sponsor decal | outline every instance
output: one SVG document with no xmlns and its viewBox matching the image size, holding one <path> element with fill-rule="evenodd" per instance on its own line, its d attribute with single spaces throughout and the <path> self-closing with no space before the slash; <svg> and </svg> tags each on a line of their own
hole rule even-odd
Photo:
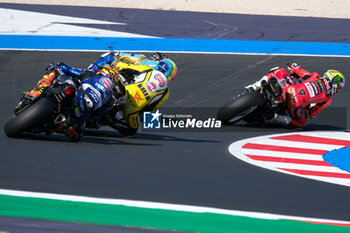
<svg viewBox="0 0 350 233">
<path fill-rule="evenodd" d="M 83 83 L 82 86 L 86 94 L 87 93 L 90 97 L 91 95 L 91 97 L 95 103 L 96 104 L 100 103 L 101 97 L 101 93 L 90 84 L 88 83 Z"/>
<path fill-rule="evenodd" d="M 320 92 L 320 93 L 324 93 L 325 91 L 325 89 L 321 81 L 322 80 L 317 80 L 316 83 L 318 85 Z"/>
<path fill-rule="evenodd" d="M 105 77 L 101 79 L 100 78 L 100 82 L 102 82 L 107 88 L 108 89 L 112 88 L 112 83 L 110 79 L 109 78 L 105 78 Z"/>
<path fill-rule="evenodd" d="M 100 100 L 99 95 L 95 94 L 97 93 L 92 90 L 93 89 L 88 88 L 86 91 L 87 94 L 92 97 L 93 100 L 96 104 L 100 102 Z"/>
<path fill-rule="evenodd" d="M 165 87 L 166 83 L 166 81 L 165 81 L 163 76 L 159 74 L 157 74 L 153 77 L 157 80 L 159 87 L 163 88 L 161 87 Z"/>
<path fill-rule="evenodd" d="M 319 93 L 318 87 L 317 87 L 316 83 L 312 81 L 313 82 L 310 82 L 314 90 L 315 94 L 316 95 L 320 94 Z"/>
<path fill-rule="evenodd" d="M 330 81 L 326 78 L 324 78 L 323 80 L 322 78 L 324 85 L 325 83 L 326 90 L 326 94 L 327 96 L 331 94 L 332 92 L 332 86 L 330 85 L 332 85 Z"/>
<path fill-rule="evenodd" d="M 96 83 L 95 86 L 100 90 L 104 91 L 108 88 L 106 86 L 99 83 Z"/>
<path fill-rule="evenodd" d="M 350 186 L 350 172 L 328 163 L 326 155 L 333 151 L 350 146 L 350 134 L 347 132 L 317 131 L 319 132 L 304 132 L 281 134 L 263 136 L 250 138 L 232 143 L 229 147 L 230 153 L 234 156 L 253 165 L 279 172 L 301 177 L 342 185 Z"/>
<path fill-rule="evenodd" d="M 156 91 L 156 87 L 157 87 L 155 83 L 153 82 L 147 82 L 146 85 L 147 90 L 152 93 L 155 93 Z"/>
<path fill-rule="evenodd" d="M 314 97 L 315 95 L 315 93 L 310 83 L 305 83 L 305 87 L 306 86 L 309 93 L 310 97 Z"/>
</svg>

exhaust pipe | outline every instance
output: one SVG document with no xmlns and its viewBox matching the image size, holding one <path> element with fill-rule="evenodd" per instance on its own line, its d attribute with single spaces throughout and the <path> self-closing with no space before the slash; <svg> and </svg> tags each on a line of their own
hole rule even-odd
<svg viewBox="0 0 350 233">
<path fill-rule="evenodd" d="M 62 124 L 61 123 L 66 121 L 67 120 L 65 116 L 66 115 L 60 114 L 55 118 L 54 123 L 56 125 Z"/>
</svg>

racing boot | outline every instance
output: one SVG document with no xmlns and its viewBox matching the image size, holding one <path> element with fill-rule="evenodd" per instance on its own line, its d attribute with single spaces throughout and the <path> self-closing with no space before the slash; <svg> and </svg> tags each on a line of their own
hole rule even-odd
<svg viewBox="0 0 350 233">
<path fill-rule="evenodd" d="M 74 116 L 73 121 L 67 121 L 60 123 L 56 129 L 56 133 L 61 133 L 65 135 L 75 142 L 79 141 L 84 132 L 84 131 L 86 127 L 86 122 L 88 114 L 88 109 L 87 105 L 93 104 L 91 100 L 88 100 L 92 103 L 88 103 L 84 102 L 84 95 L 83 90 L 81 87 L 78 91 L 77 95 L 74 100 L 74 103 L 76 107 L 74 109 Z M 86 100 L 88 99 L 87 97 Z"/>
<path fill-rule="evenodd" d="M 37 85 L 33 90 L 26 92 L 24 92 L 19 104 L 15 109 L 15 114 L 19 113 L 24 107 L 33 103 L 39 99 L 43 92 L 44 93 L 52 84 L 53 79 L 56 77 L 56 73 L 53 71 L 49 73 L 45 75 L 44 75 L 42 79 L 40 79 Z"/>
<path fill-rule="evenodd" d="M 57 128 L 56 127 L 56 132 L 59 133 L 66 135 L 71 141 L 75 142 L 79 141 L 79 140 L 81 136 L 80 130 L 74 125 L 69 124 L 66 122 L 61 122 Z"/>
<path fill-rule="evenodd" d="M 16 107 L 14 111 L 15 116 L 16 115 L 18 114 L 28 106 L 35 102 L 40 96 L 39 92 L 36 90 L 31 90 L 33 91 L 23 93 L 19 103 Z"/>
<path fill-rule="evenodd" d="M 42 79 L 40 79 L 37 85 L 33 90 L 29 92 L 29 94 L 39 96 L 50 87 L 51 87 L 52 83 L 52 82 L 56 76 L 56 74 L 54 71 L 49 73 L 45 75 L 44 75 Z M 30 93 L 33 92 L 32 94 Z"/>
<path fill-rule="evenodd" d="M 271 119 L 267 119 L 266 118 L 265 123 L 273 125 L 285 127 L 289 126 L 289 125 L 291 121 L 291 117 L 287 115 L 282 115 L 275 113 Z"/>
</svg>

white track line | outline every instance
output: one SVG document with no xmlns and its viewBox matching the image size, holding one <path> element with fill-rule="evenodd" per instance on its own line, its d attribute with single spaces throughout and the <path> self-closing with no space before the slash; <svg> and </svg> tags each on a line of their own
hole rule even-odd
<svg viewBox="0 0 350 233">
<path fill-rule="evenodd" d="M 114 199 L 69 195 L 46 193 L 33 192 L 13 190 L 4 189 L 0 189 L 0 195 L 4 195 L 22 197 L 39 198 L 57 200 L 103 204 L 118 205 L 122 205 L 132 207 L 144 208 L 151 209 L 159 209 L 177 211 L 181 211 L 197 213 L 205 213 L 222 214 L 235 216 L 239 216 L 263 219 L 272 220 L 284 219 L 320 223 L 339 224 L 343 225 L 350 226 L 350 221 L 346 221 L 329 219 L 314 218 L 295 216 L 283 215 L 267 213 L 255 212 L 232 210 L 223 209 L 208 207 L 163 203 L 156 202 L 136 201 L 120 199 Z"/>
</svg>

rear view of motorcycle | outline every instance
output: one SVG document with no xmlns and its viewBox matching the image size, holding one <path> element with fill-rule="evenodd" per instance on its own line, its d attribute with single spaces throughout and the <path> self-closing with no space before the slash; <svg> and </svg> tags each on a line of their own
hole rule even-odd
<svg viewBox="0 0 350 233">
<path fill-rule="evenodd" d="M 9 137 L 21 137 L 25 132 L 36 133 L 44 133 L 48 135 L 53 133 L 58 126 L 63 122 L 72 120 L 71 117 L 74 110 L 73 99 L 75 95 L 76 86 L 72 79 L 64 74 L 60 74 L 53 82 L 50 88 L 40 95 L 42 96 L 32 101 L 21 100 L 17 108 L 15 109 L 13 117 L 5 124 L 4 129 L 5 134 Z M 56 70 L 55 72 L 60 72 Z"/>
<path fill-rule="evenodd" d="M 259 89 L 255 90 L 244 90 L 244 92 L 238 95 L 231 100 L 218 110 L 217 115 L 217 119 L 221 121 L 223 125 L 233 124 L 237 122 L 242 120 L 251 123 L 265 123 L 267 119 L 271 119 L 275 112 L 276 113 L 283 112 L 286 108 L 285 104 L 279 102 L 274 99 L 280 94 L 276 91 L 279 84 L 276 79 L 274 79 L 267 81 L 263 80 L 261 84 Z"/>
</svg>

